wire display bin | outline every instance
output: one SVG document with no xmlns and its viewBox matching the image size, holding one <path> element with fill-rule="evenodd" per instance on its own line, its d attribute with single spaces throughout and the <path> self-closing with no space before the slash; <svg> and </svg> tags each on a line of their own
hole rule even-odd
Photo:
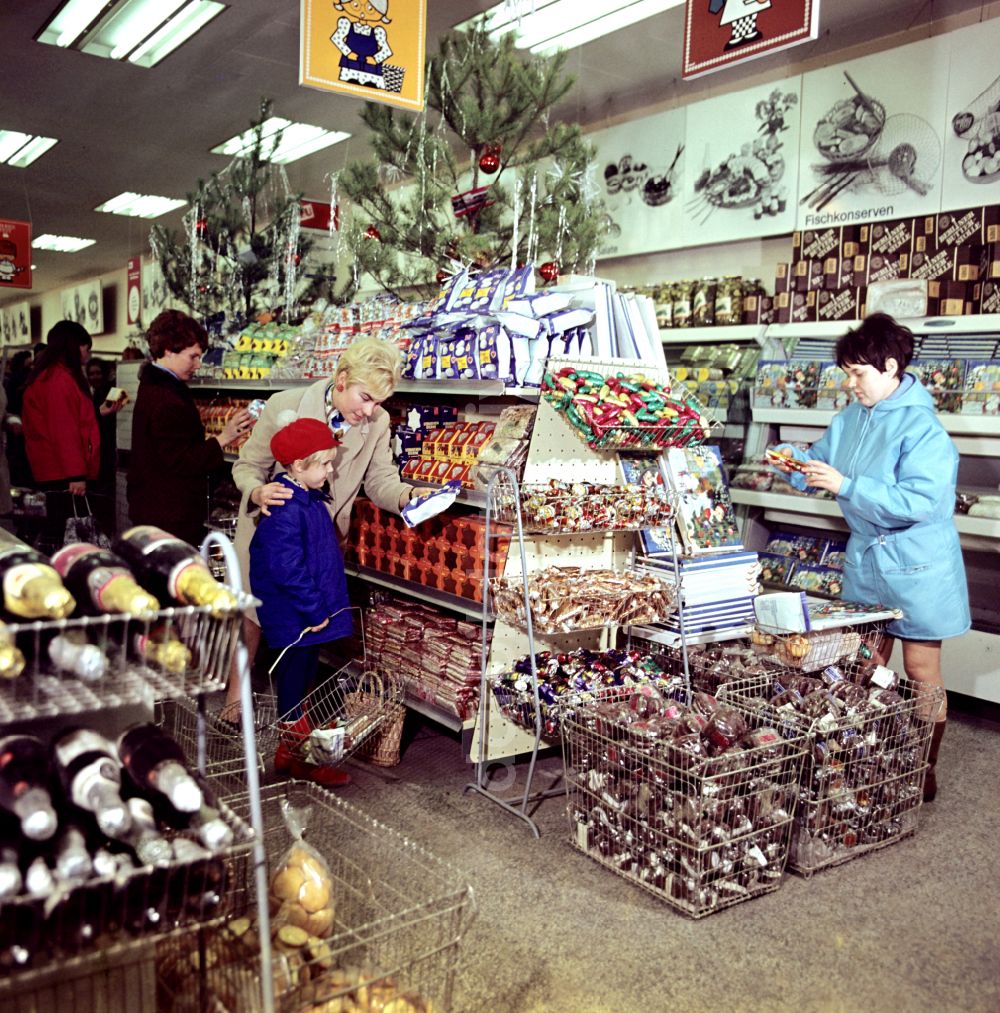
<svg viewBox="0 0 1000 1013">
<path fill-rule="evenodd" d="M 770 722 L 806 737 L 807 751 L 802 771 L 789 868 L 805 876 L 899 841 L 917 829 L 933 724 L 943 700 L 943 690 L 918 684 L 867 661 L 828 666 L 816 676 L 785 669 L 767 675 L 729 682 L 719 688 L 719 699 L 759 721 Z"/>
<path fill-rule="evenodd" d="M 262 796 L 267 833 L 266 850 L 275 935 L 274 970 L 277 1009 L 284 1011 L 322 1009 L 434 1011 L 450 1009 L 461 940 L 476 913 L 472 891 L 457 872 L 412 841 L 349 804 L 310 784 L 283 784 L 264 789 Z M 199 951 L 192 940 L 180 940 L 160 950 L 158 1010 L 176 1013 L 201 1010 L 192 984 L 204 965 L 213 1009 L 239 1011 L 256 1009 L 260 994 L 254 929 L 244 921 L 221 927 Z M 301 841 L 326 863 L 320 894 L 304 906 L 332 913 L 332 922 L 318 934 L 292 931 L 300 919 L 283 917 L 279 899 L 288 896 L 284 876 L 292 869 L 299 842 L 286 818 L 289 804 L 307 827 Z M 227 800 L 238 813 L 249 803 L 246 795 Z"/>
<path fill-rule="evenodd" d="M 197 764 L 216 796 L 226 796 L 241 793 L 247 789 L 246 764 L 246 747 L 242 736 L 235 735 L 233 723 L 222 719 L 217 712 L 205 711 L 203 738 L 199 734 L 199 712 L 197 704 L 187 699 L 179 698 L 161 702 L 157 705 L 156 722 L 176 740 L 192 760 L 199 758 L 199 749 L 204 748 L 203 762 Z M 256 745 L 257 768 L 261 773 L 265 769 L 258 741 Z"/>
<path fill-rule="evenodd" d="M 662 694 L 652 687 L 601 690 L 563 717 L 563 748 L 571 844 L 583 853 L 687 915 L 698 918 L 779 888 L 787 859 L 800 770 L 804 754 L 804 737 L 793 729 L 770 726 L 755 717 L 745 719 L 733 708 L 720 706 L 709 694 L 695 693 L 690 706 L 683 703 L 684 691 Z"/>
</svg>

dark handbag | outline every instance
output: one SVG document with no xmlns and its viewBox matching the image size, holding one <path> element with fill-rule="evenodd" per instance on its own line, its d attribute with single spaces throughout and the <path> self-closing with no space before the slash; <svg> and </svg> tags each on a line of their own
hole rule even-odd
<svg viewBox="0 0 1000 1013">
<path fill-rule="evenodd" d="M 87 514 L 79 513 L 77 509 L 77 497 L 71 494 L 73 516 L 66 519 L 63 544 L 86 543 L 96 545 L 101 548 L 110 549 L 111 545 L 110 538 L 100 531 L 86 496 L 81 497 Z"/>
</svg>

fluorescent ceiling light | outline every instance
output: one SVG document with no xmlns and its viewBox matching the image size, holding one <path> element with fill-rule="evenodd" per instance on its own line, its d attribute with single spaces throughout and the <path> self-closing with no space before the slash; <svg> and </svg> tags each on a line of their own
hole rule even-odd
<svg viewBox="0 0 1000 1013">
<path fill-rule="evenodd" d="M 272 163 L 287 164 L 346 139 L 352 135 L 342 131 L 329 131 L 321 127 L 298 123 L 279 117 L 271 117 L 262 124 L 261 136 L 263 144 L 262 154 Z M 255 138 L 255 131 L 251 129 L 212 148 L 212 153 L 234 156 L 244 156 L 252 150 Z M 275 147 L 275 141 L 278 133 L 282 134 Z"/>
<path fill-rule="evenodd" d="M 495 39 L 512 32 L 516 35 L 515 46 L 540 55 L 548 55 L 560 49 L 571 49 L 657 14 L 683 5 L 685 0 L 592 0 L 582 3 L 577 0 L 523 0 L 518 4 L 500 3 L 483 13 L 456 26 L 460 30 L 467 29 L 482 20 L 489 35 Z"/>
<path fill-rule="evenodd" d="M 72 47 L 88 54 L 116 60 L 125 60 L 144 67 L 152 67 L 203 27 L 226 8 L 226 4 L 212 0 L 76 0 L 67 0 L 57 11 L 36 36 L 37 41 L 65 48 Z"/>
<path fill-rule="evenodd" d="M 26 167 L 57 143 L 58 139 L 32 135 L 16 131 L 0 130 L 0 163 L 4 163 L 14 167 Z"/>
<path fill-rule="evenodd" d="M 96 240 L 77 237 L 44 234 L 35 238 L 31 244 L 33 248 L 59 252 L 74 253 L 95 244 Z"/>
<path fill-rule="evenodd" d="M 142 195 L 130 192 L 125 192 L 107 201 L 96 207 L 95 211 L 149 219 L 155 218 L 185 205 L 186 200 L 149 195 Z"/>
</svg>

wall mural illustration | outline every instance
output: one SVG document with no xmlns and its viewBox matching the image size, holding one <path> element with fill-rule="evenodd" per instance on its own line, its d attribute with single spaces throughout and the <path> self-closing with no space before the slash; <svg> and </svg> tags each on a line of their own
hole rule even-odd
<svg viewBox="0 0 1000 1013">
<path fill-rule="evenodd" d="M 688 121 L 685 197 L 685 236 L 688 243 L 707 243 L 726 239 L 791 232 L 794 221 L 794 202 L 798 184 L 800 78 L 776 87 L 770 85 L 712 99 L 692 105 Z"/>
<path fill-rule="evenodd" d="M 925 213 L 932 206 L 935 211 L 940 200 L 942 168 L 942 131 L 948 72 L 947 43 L 932 39 L 810 73 L 804 77 L 801 151 L 801 190 L 798 202 L 798 227 L 804 229 Z"/>
</svg>

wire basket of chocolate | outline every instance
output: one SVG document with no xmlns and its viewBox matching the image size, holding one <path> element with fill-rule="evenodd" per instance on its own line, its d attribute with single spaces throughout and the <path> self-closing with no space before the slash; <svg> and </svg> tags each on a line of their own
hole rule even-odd
<svg viewBox="0 0 1000 1013">
<path fill-rule="evenodd" d="M 758 625 L 751 630 L 752 651 L 769 662 L 805 672 L 817 671 L 838 662 L 849 663 L 856 659 L 863 642 L 862 631 L 852 628 L 841 628 L 795 633 L 780 633 Z"/>
<path fill-rule="evenodd" d="M 617 530 L 623 531 L 669 527 L 673 517 L 673 504 L 660 489 L 582 482 L 572 482 L 552 479 L 547 482 L 527 484 L 520 487 L 520 501 L 522 524 L 525 531 L 548 533 Z M 515 502 L 508 498 L 498 504 L 497 519 L 512 524 L 516 522 Z"/>
<path fill-rule="evenodd" d="M 539 652 L 535 653 L 535 667 L 538 689 L 538 713 L 544 738 L 555 740 L 561 733 L 561 715 L 569 712 L 581 702 L 593 699 L 594 694 L 611 687 L 630 687 L 673 680 L 679 685 L 679 676 L 666 674 L 653 656 L 638 650 L 615 649 L 600 651 L 581 648 L 567 653 Z M 511 669 L 496 676 L 493 683 L 494 697 L 503 714 L 516 724 L 534 732 L 536 710 L 531 675 L 531 657 L 525 656 L 514 663 Z"/>
<path fill-rule="evenodd" d="M 673 446 L 688 446 L 704 443 L 719 424 L 708 415 L 704 407 L 685 385 L 640 374 L 628 374 L 621 370 L 605 373 L 568 365 L 548 370 L 544 376 L 541 390 L 547 401 L 564 416 L 575 432 L 593 449 L 658 450 Z"/>
<path fill-rule="evenodd" d="M 528 574 L 526 580 L 520 576 L 490 579 L 495 614 L 510 625 L 525 627 L 530 616 L 533 632 L 551 634 L 664 621 L 675 609 L 675 599 L 670 586 L 659 578 L 645 573 L 566 566 L 550 567 Z"/>
<path fill-rule="evenodd" d="M 717 693 L 720 701 L 755 719 L 806 735 L 808 750 L 802 769 L 790 867 L 806 876 L 824 867 L 844 862 L 868 851 L 894 843 L 916 830 L 933 722 L 943 699 L 942 690 L 910 681 L 868 659 L 849 665 L 827 666 L 818 676 L 781 672 L 725 683 Z"/>
<path fill-rule="evenodd" d="M 792 821 L 805 745 L 803 734 L 793 728 L 771 725 L 754 715 L 746 715 L 706 693 L 694 693 L 689 705 L 683 690 L 662 691 L 653 686 L 602 689 L 563 717 L 563 748 L 571 841 L 577 849 L 694 919 L 779 888 L 789 852 Z"/>
</svg>

